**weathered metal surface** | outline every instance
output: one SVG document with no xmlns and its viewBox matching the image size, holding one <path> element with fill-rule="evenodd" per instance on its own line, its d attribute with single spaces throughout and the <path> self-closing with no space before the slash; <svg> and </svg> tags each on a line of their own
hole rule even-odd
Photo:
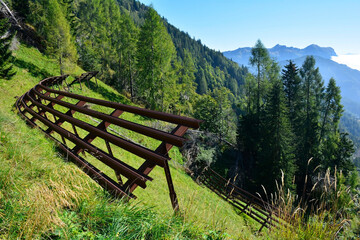
<svg viewBox="0 0 360 240">
<path fill-rule="evenodd" d="M 98 73 L 96 71 L 83 74 L 68 85 L 65 80 L 69 75 L 46 78 L 18 99 L 16 105 L 21 115 L 32 126 L 37 126 L 49 137 L 58 143 L 59 147 L 86 173 L 101 186 L 117 197 L 134 198 L 133 191 L 139 186 L 146 189 L 146 182 L 152 180 L 149 174 L 155 166 L 163 167 L 169 188 L 170 200 L 175 211 L 179 209 L 178 203 L 168 164 L 169 159 L 168 152 L 173 146 L 181 147 L 186 140 L 183 136 L 189 127 L 198 128 L 201 121 L 189 118 L 140 108 L 83 96 L 60 90 L 64 82 L 68 90 L 71 85 L 86 81 L 90 87 L 89 80 Z M 108 132 L 107 129 L 110 124 L 162 141 L 157 149 L 153 150 Z M 154 119 L 172 123 L 177 125 L 170 133 L 119 118 L 123 112 L 127 112 Z M 116 157 L 116 152 L 113 151 L 111 144 L 129 152 L 145 160 L 141 166 L 137 169 L 122 161 Z M 111 178 L 84 159 L 85 151 L 115 171 L 116 179 Z M 99 124 L 95 127 L 87 121 L 75 117 L 77 112 L 89 117 L 93 117 L 100 120 Z M 113 109 L 113 113 L 109 114 L 87 108 L 87 103 L 98 106 Z M 96 138 L 105 140 L 106 150 L 101 149 L 93 143 Z M 79 131 L 87 133 L 85 137 L 80 137 Z M 128 180 L 123 184 L 122 176 Z M 62 127 L 69 123 L 71 127 Z M 59 134 L 57 138 L 54 133 Z M 55 90 L 55 85 L 59 90 Z M 80 156 L 83 152 L 84 157 Z"/>
</svg>

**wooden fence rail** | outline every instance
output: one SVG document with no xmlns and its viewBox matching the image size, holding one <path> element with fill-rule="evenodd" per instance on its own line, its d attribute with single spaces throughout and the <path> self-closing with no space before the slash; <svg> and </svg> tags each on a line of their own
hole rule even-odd
<svg viewBox="0 0 360 240">
<path fill-rule="evenodd" d="M 281 225 L 289 225 L 286 221 L 282 219 L 279 213 L 281 212 L 279 209 L 258 197 L 234 185 L 231 181 L 224 178 L 209 167 L 205 167 L 200 176 L 199 180 L 210 189 L 222 198 L 231 204 L 232 206 L 240 211 L 240 213 L 244 213 L 256 221 L 261 224 L 259 232 L 264 228 L 278 227 Z"/>
</svg>

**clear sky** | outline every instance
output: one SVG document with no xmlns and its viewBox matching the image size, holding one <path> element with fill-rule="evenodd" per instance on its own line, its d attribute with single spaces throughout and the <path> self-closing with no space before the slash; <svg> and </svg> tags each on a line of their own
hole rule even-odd
<svg viewBox="0 0 360 240">
<path fill-rule="evenodd" d="M 277 44 L 303 48 L 311 44 L 316 44 L 323 47 L 333 47 L 339 55 L 348 54 L 360 54 L 360 0 L 222 0 L 140 0 L 147 5 L 152 4 L 155 9 L 172 24 L 196 39 L 200 39 L 204 44 L 213 49 L 223 51 L 236 49 L 240 47 L 252 47 L 257 39 L 261 39 L 266 47 L 272 47 Z"/>
</svg>

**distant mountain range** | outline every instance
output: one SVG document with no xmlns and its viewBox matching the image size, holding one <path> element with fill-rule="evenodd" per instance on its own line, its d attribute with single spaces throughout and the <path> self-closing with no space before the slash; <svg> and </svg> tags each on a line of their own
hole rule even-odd
<svg viewBox="0 0 360 240">
<path fill-rule="evenodd" d="M 316 66 L 320 68 L 320 72 L 326 84 L 331 77 L 334 78 L 341 89 L 343 100 L 342 98 L 342 103 L 347 111 L 350 112 L 360 118 L 360 71 L 351 68 L 346 65 L 337 63 L 330 58 L 337 55 L 333 48 L 329 47 L 323 47 L 313 44 L 303 49 L 278 45 L 268 49 L 270 56 L 276 60 L 282 67 L 288 63 L 288 60 L 293 60 L 300 69 L 307 55 L 313 55 L 316 60 Z M 223 52 L 226 57 L 236 62 L 240 65 L 249 66 L 249 58 L 251 54 L 251 47 L 237 48 L 236 50 Z"/>
</svg>

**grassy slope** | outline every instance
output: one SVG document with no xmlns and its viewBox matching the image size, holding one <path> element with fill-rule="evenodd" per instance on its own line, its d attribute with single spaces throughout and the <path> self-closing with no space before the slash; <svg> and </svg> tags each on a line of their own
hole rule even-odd
<svg viewBox="0 0 360 240">
<path fill-rule="evenodd" d="M 142 236 L 149 236 L 153 238 L 195 238 L 211 235 L 219 235 L 216 231 L 224 231 L 233 238 L 254 238 L 253 234 L 259 225 L 246 217 L 237 215 L 230 205 L 223 201 L 210 191 L 196 184 L 176 163 L 182 161 L 180 151 L 175 147 L 169 155 L 173 160 L 171 170 L 182 213 L 181 219 L 173 217 L 163 168 L 158 167 L 149 175 L 155 179 L 144 189 L 139 188 L 134 192 L 138 199 L 128 204 L 110 202 L 103 191 L 74 165 L 63 160 L 59 155 L 51 141 L 45 139 L 42 133 L 35 129 L 30 129 L 16 114 L 13 107 L 16 97 L 21 95 L 44 77 L 58 74 L 56 63 L 36 50 L 21 46 L 15 53 L 17 75 L 10 81 L 0 80 L 0 129 L 1 133 L 0 144 L 0 231 L 0 238 L 10 238 L 21 235 L 26 238 L 44 236 L 67 238 L 112 238 L 116 235 L 120 238 L 138 238 Z M 74 92 L 93 97 L 128 103 L 128 100 L 101 82 L 100 87 L 92 90 L 85 88 L 81 91 L 78 86 L 73 87 Z M 119 129 L 115 129 L 124 135 L 154 149 L 159 143 L 153 140 L 140 138 L 135 134 Z M 141 164 L 140 160 L 126 152 L 118 150 L 116 154 L 121 159 L 135 165 Z M 121 117 L 138 122 L 153 124 L 130 114 Z M 106 173 L 113 176 L 113 172 L 105 169 Z M 81 73 L 81 69 L 76 69 L 77 74 Z M 91 123 L 91 119 L 86 120 Z"/>
</svg>

